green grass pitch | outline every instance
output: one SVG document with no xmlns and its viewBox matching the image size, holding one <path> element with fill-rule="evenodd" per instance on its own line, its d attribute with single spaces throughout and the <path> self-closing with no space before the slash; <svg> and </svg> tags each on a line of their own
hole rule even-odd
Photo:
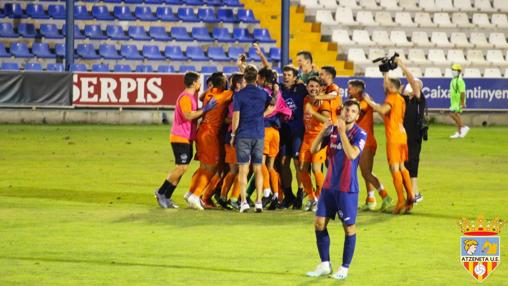
<svg viewBox="0 0 508 286">
<path fill-rule="evenodd" d="M 358 230 L 357 245 L 348 279 L 339 283 L 328 278 L 312 279 L 305 276 L 319 261 L 315 243 L 312 214 L 299 211 L 283 211 L 241 214 L 215 210 L 200 212 L 185 208 L 182 197 L 188 188 L 190 176 L 198 164 L 194 162 L 175 193 L 176 200 L 183 208 L 178 210 L 159 209 L 152 195 L 174 163 L 168 139 L 170 129 L 166 126 L 20 125 L 0 125 L 0 285 L 334 285 L 340 283 L 344 285 L 473 285 L 477 283 L 459 262 L 459 241 L 461 233 L 456 223 L 460 217 L 475 218 L 481 213 L 487 218 L 500 217 L 508 221 L 508 174 L 508 127 L 473 128 L 466 139 L 452 140 L 447 137 L 455 131 L 452 126 L 431 126 L 429 141 L 423 145 L 419 184 L 425 200 L 415 207 L 412 214 L 396 216 L 377 212 L 360 212 L 357 221 Z M 390 195 L 395 196 L 385 157 L 383 127 L 379 125 L 375 128 L 379 146 L 374 168 Z M 338 222 L 330 223 L 332 267 L 337 268 L 342 254 L 343 232 Z M 501 245 L 501 263 L 483 285 L 508 285 L 507 246 Z M 503 242 L 508 230 L 506 225 L 501 234 Z M 361 181 L 363 201 L 365 190 Z"/>
</svg>

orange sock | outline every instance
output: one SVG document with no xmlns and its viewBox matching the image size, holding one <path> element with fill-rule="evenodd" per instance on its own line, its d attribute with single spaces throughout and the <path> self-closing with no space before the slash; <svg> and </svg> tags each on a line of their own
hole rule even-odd
<svg viewBox="0 0 508 286">
<path fill-rule="evenodd" d="M 232 193 L 230 197 L 231 200 L 238 200 L 240 193 L 240 186 L 238 180 L 238 175 L 236 175 L 235 178 L 233 185 L 233 189 Z"/>
<path fill-rule="evenodd" d="M 222 198 L 226 199 L 231 187 L 235 180 L 236 174 L 232 173 L 228 173 L 224 179 L 223 182 L 221 190 L 221 198 Z"/>
<path fill-rule="evenodd" d="M 387 196 L 387 192 L 382 188 L 382 189 L 378 191 L 378 192 L 382 199 L 383 199 Z"/>
<path fill-rule="evenodd" d="M 221 177 L 217 172 L 212 178 L 208 184 L 205 188 L 203 198 L 205 201 L 211 198 L 213 195 L 214 194 L 219 182 L 220 182 Z"/>
<path fill-rule="evenodd" d="M 403 182 L 403 178 L 401 172 L 399 171 L 393 172 L 392 170 L 392 175 L 393 183 L 395 187 L 397 194 L 398 200 L 398 204 L 405 204 L 405 201 L 403 193 L 403 187 L 404 189 Z"/>
<path fill-rule="evenodd" d="M 208 184 L 211 178 L 213 177 L 214 173 L 204 169 L 201 169 L 197 171 L 199 172 L 195 178 L 193 176 L 193 180 L 191 183 L 190 192 L 199 197 L 200 197 L 203 192 L 205 188 Z"/>
<path fill-rule="evenodd" d="M 414 196 L 412 190 L 412 185 L 409 172 L 407 169 L 405 169 L 401 171 L 401 172 L 403 179 L 403 183 L 407 194 L 407 198 L 411 200 Z"/>
<path fill-rule="evenodd" d="M 262 168 L 263 182 L 263 190 L 270 189 L 270 175 L 267 167 L 266 164 L 262 164 Z"/>
<path fill-rule="evenodd" d="M 273 193 L 273 194 L 277 194 L 278 197 L 280 192 L 279 183 L 279 176 L 278 172 L 274 169 L 270 169 L 269 172 L 271 189 Z"/>
<path fill-rule="evenodd" d="M 313 189 L 310 173 L 306 172 L 301 172 L 301 179 L 304 189 L 305 192 L 307 193 L 310 200 L 315 200 L 316 198 Z"/>
<path fill-rule="evenodd" d="M 202 175 L 202 171 L 201 168 L 198 168 L 194 173 L 192 176 L 190 184 L 189 191 L 190 193 L 194 193 L 200 180 L 200 176 Z"/>
<path fill-rule="evenodd" d="M 313 175 L 315 175 L 316 189 L 316 197 L 319 198 L 325 178 L 323 173 L 322 172 L 318 172 Z"/>
</svg>

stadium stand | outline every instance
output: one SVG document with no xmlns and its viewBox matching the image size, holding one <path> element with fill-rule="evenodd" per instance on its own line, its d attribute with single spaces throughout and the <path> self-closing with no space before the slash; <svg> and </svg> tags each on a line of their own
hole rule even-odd
<svg viewBox="0 0 508 286">
<path fill-rule="evenodd" d="M 248 52 L 252 43 L 259 42 L 276 68 L 280 61 L 280 51 L 271 35 L 269 30 L 262 28 L 252 9 L 247 9 L 239 0 L 95 0 L 93 1 L 76 1 L 74 11 L 75 63 L 72 67 L 73 71 L 169 72 L 191 70 L 211 72 L 215 70 L 231 70 L 240 54 Z M 66 18 L 66 10 L 65 3 L 58 1 L 34 1 L 8 0 L 0 4 L 0 62 L 9 64 L 1 69 L 22 70 L 26 67 L 34 69 L 33 65 L 26 64 L 36 61 L 41 63 L 41 70 L 60 71 L 65 54 Z M 247 59 L 253 61 L 260 60 L 256 54 L 251 52 Z M 157 67 L 150 65 L 155 61 L 159 62 Z"/>
</svg>

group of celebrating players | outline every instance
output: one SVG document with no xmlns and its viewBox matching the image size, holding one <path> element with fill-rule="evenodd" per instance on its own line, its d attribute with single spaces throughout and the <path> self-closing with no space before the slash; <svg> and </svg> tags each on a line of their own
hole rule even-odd
<svg viewBox="0 0 508 286">
<path fill-rule="evenodd" d="M 306 274 L 312 277 L 332 274 L 329 253 L 330 240 L 327 229 L 327 223 L 338 215 L 343 225 L 345 235 L 342 265 L 331 277 L 337 279 L 346 279 L 356 244 L 356 222 L 359 188 L 357 172 L 359 166 L 367 188 L 367 198 L 361 208 L 372 210 L 376 208 L 375 192 L 382 198 L 381 210 L 390 210 L 395 214 L 411 211 L 414 203 L 423 199 L 416 189 L 416 182 L 422 138 L 422 116 L 425 106 L 425 98 L 421 96 L 422 82 L 415 78 L 400 59 L 394 59 L 406 76 L 408 84 L 404 86 L 399 79 L 391 78 L 384 72 L 384 86 L 386 97 L 384 103 L 378 104 L 365 92 L 366 86 L 362 80 L 349 80 L 347 88 L 348 97 L 343 101 L 340 88 L 334 83 L 336 72 L 332 65 L 317 69 L 312 63 L 312 54 L 304 51 L 297 54 L 298 69 L 290 65 L 283 67 L 283 82 L 279 84 L 277 75 L 258 48 L 264 66 L 259 71 L 255 66 L 246 64 L 242 57 L 237 61 L 241 72 L 227 78 L 221 73 L 215 73 L 208 77 L 206 91 L 199 96 L 200 78 L 197 73 L 189 72 L 184 75 L 185 89 L 177 99 L 170 139 L 176 164 L 155 194 L 159 206 L 163 208 L 179 208 L 170 198 L 193 158 L 193 143 L 197 151 L 195 157 L 200 163 L 191 180 L 190 186 L 184 197 L 190 208 L 201 210 L 217 207 L 213 200 L 224 209 L 236 209 L 243 213 L 254 207 L 256 211 L 292 208 L 315 212 L 315 234 L 321 262 L 315 270 Z M 392 207 L 392 199 L 372 171 L 377 144 L 374 134 L 374 112 L 379 113 L 384 120 L 386 137 L 386 153 L 398 202 Z M 291 161 L 293 161 L 298 188 L 293 194 Z M 256 190 L 256 200 L 251 201 L 250 196 Z M 198 108 L 198 100 L 202 100 L 202 109 Z M 328 171 L 323 174 L 324 162 Z M 303 206 L 304 195 L 308 202 Z"/>
</svg>

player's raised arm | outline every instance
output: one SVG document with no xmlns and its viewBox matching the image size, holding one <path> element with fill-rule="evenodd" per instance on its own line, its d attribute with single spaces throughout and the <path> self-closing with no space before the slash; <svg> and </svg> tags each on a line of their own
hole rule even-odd
<svg viewBox="0 0 508 286">
<path fill-rule="evenodd" d="M 308 102 L 305 106 L 306 112 L 307 112 L 312 115 L 312 117 L 324 123 L 330 120 L 330 112 L 328 111 L 324 111 L 318 112 L 313 109 L 310 102 Z"/>
<path fill-rule="evenodd" d="M 419 81 L 416 80 L 414 76 L 408 68 L 400 57 L 396 57 L 398 58 L 395 58 L 395 62 L 402 70 L 405 75 L 407 80 L 413 91 L 414 96 L 418 99 L 420 99 L 422 86 L 421 86 Z"/>
<path fill-rule="evenodd" d="M 371 106 L 375 112 L 377 112 L 382 115 L 388 114 L 387 113 L 391 111 L 391 107 L 390 105 L 385 103 L 381 104 L 378 104 L 372 100 L 372 99 L 369 95 L 365 94 L 364 93 L 363 97 L 369 106 Z"/>
<path fill-rule="evenodd" d="M 325 124 L 322 129 L 313 142 L 310 149 L 311 153 L 316 153 L 320 151 L 323 147 L 323 144 L 325 140 L 325 137 L 327 137 L 330 135 L 331 127 L 332 123 L 330 119 L 329 119 L 323 123 Z"/>
</svg>

